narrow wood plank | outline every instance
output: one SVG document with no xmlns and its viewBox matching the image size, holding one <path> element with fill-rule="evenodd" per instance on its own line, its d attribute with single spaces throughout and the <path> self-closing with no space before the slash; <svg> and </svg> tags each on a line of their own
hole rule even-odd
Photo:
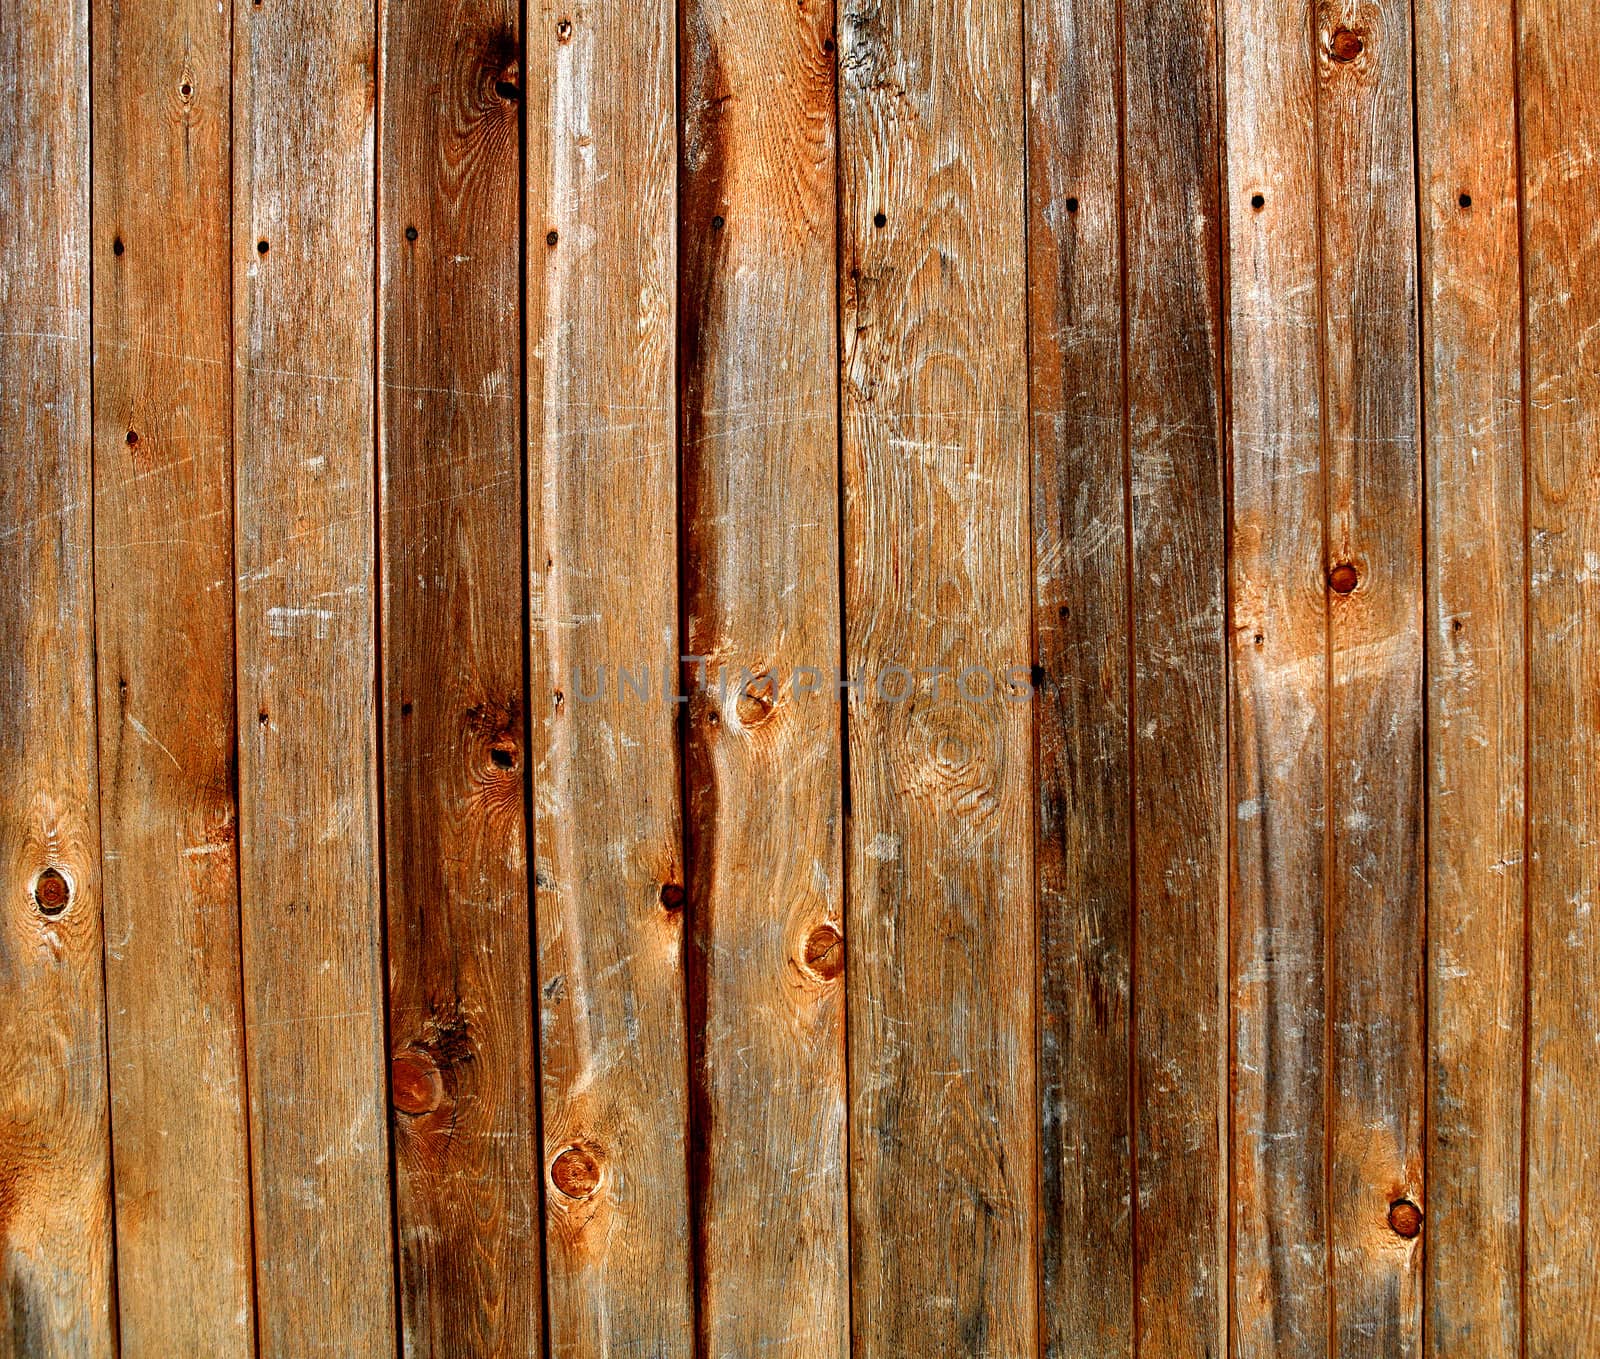
<svg viewBox="0 0 1600 1359">
<path fill-rule="evenodd" d="M 1318 16 L 1330 642 L 1329 865 L 1329 993 L 1333 1090 L 1329 1218 L 1334 1260 L 1334 1346 L 1340 1355 L 1396 1357 L 1418 1353 L 1421 1339 L 1420 1236 L 1404 1237 L 1390 1225 L 1392 1204 L 1423 1204 L 1424 1020 L 1424 896 L 1421 486 L 1410 6 L 1402 0 L 1319 0 Z"/>
<path fill-rule="evenodd" d="M 1009 669 L 1030 664 L 1030 632 L 1023 51 L 1020 7 L 995 0 L 917 4 L 888 0 L 841 13 L 843 447 L 846 664 L 866 682 L 848 701 L 852 823 L 847 847 L 854 1348 L 865 1355 L 1032 1355 L 1037 1347 L 1032 713 L 1005 682 Z M 920 673 L 910 698 L 893 665 Z M 978 666 L 997 678 L 988 698 Z"/>
<path fill-rule="evenodd" d="M 308 0 L 264 0 L 237 8 L 234 47 L 235 465 L 241 884 L 260 1349 L 274 1356 L 393 1353 L 395 1324 L 387 1136 L 375 703 L 374 126 L 376 16 L 369 0 L 315 6 Z"/>
<path fill-rule="evenodd" d="M 1133 992 L 1135 1259 L 1139 1348 L 1152 1353 L 1225 1353 L 1227 1342 L 1227 797 L 1224 450 L 1221 421 L 1221 223 L 1216 10 L 1212 0 L 1185 0 L 1158 7 L 1126 6 L 1124 39 L 1129 463 L 1132 500 L 1131 603 L 1134 862 Z"/>
<path fill-rule="evenodd" d="M 1036 699 L 1038 830 L 1037 849 L 1041 1330 L 1047 1356 L 1131 1355 L 1134 1342 L 1130 1007 L 1132 877 L 1128 600 L 1129 511 L 1125 476 L 1122 265 L 1120 7 L 1115 0 L 1052 0 L 1027 5 L 1029 247 L 1035 640 L 1041 690 Z"/>
<path fill-rule="evenodd" d="M 844 1356 L 849 1350 L 849 1255 L 845 1140 L 844 945 L 840 707 L 834 682 L 839 656 L 834 77 L 833 4 L 770 0 L 693 0 L 681 10 L 682 434 L 685 634 L 689 653 L 706 658 L 708 686 L 689 705 L 687 836 L 689 917 L 692 922 L 697 1159 L 694 1167 L 701 1350 L 708 1355 Z"/>
<path fill-rule="evenodd" d="M 1498 0 L 1417 0 L 1415 8 L 1427 526 L 1428 767 L 1428 1027 L 1426 1349 L 1432 1355 L 1516 1356 L 1521 1334 L 1521 1177 L 1524 1010 L 1525 592 L 1521 310 L 1513 12 Z"/>
<path fill-rule="evenodd" d="M 1326 996 L 1324 919 L 1326 882 L 1327 634 L 1321 434 L 1315 82 L 1311 27 L 1303 10 L 1271 0 L 1227 0 L 1223 7 L 1229 252 L 1229 390 L 1232 458 L 1231 715 L 1233 919 L 1231 923 L 1234 1351 L 1238 1356 L 1324 1356 L 1328 1348 L 1326 1176 Z"/>
<path fill-rule="evenodd" d="M 231 15 L 211 0 L 98 1 L 94 6 L 96 591 L 109 1045 L 117 1211 L 117 1297 L 123 1353 L 249 1355 L 254 1349 L 252 1255 L 236 852 L 230 183 Z"/>
<path fill-rule="evenodd" d="M 1600 13 L 1557 0 L 1519 0 L 1525 312 L 1529 608 L 1529 724 L 1530 898 L 1525 1243 L 1525 1354 L 1540 1359 L 1587 1351 L 1600 1329 L 1600 1277 L 1592 1267 L 1593 1228 L 1600 1219 L 1600 1159 L 1594 1152 L 1600 1089 L 1594 1057 L 1600 1022 L 1600 936 L 1592 920 L 1600 863 L 1600 599 L 1594 570 L 1600 557 L 1600 502 L 1593 491 L 1600 472 L 1600 378 L 1589 354 L 1600 325 L 1600 240 L 1594 232 L 1594 204 L 1600 183 L 1592 151 L 1600 140 Z"/>
<path fill-rule="evenodd" d="M 528 1355 L 542 1345 L 542 1296 L 530 925 L 525 826 L 520 269 L 521 249 L 519 6 L 511 0 L 431 0 L 382 6 L 380 117 L 381 533 L 385 843 L 390 1015 L 389 1039 L 403 1345 L 409 1356 Z"/>
<path fill-rule="evenodd" d="M 111 1192 L 104 1032 L 100 853 L 95 748 L 91 478 L 89 64 L 87 0 L 16 0 L 0 18 L 0 168 L 6 207 L 0 217 L 0 426 L 6 434 L 7 491 L 0 513 L 0 782 L 0 861 L 6 900 L 0 919 L 0 1356 L 108 1356 L 113 1353 Z"/>
<path fill-rule="evenodd" d="M 554 1355 L 691 1353 L 694 1321 L 690 1239 L 681 787 L 674 694 L 679 693 L 677 495 L 675 422 L 676 8 L 665 0 L 577 7 L 543 0 L 528 10 L 527 297 L 531 656 L 529 750 L 533 768 L 550 1348 Z M 649 693 L 623 685 L 620 670 Z"/>
</svg>

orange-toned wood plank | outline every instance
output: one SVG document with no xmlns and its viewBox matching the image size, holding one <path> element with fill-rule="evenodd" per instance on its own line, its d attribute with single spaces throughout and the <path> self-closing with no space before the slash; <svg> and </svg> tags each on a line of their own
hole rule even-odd
<svg viewBox="0 0 1600 1359">
<path fill-rule="evenodd" d="M 705 659 L 710 684 L 689 705 L 687 836 L 689 917 L 693 925 L 698 1159 L 695 1169 L 700 1326 L 704 1353 L 843 1357 L 849 1349 L 849 1255 L 845 1143 L 844 956 L 840 707 L 832 680 L 839 657 L 835 200 L 833 6 L 782 0 L 695 0 L 682 9 L 681 387 L 686 650 Z"/>
<path fill-rule="evenodd" d="M 1587 1353 L 1600 1333 L 1600 1276 L 1593 1267 L 1592 1246 L 1600 1211 L 1600 1161 L 1593 1152 L 1600 1105 L 1600 1071 L 1595 1062 L 1595 1034 L 1600 1031 L 1600 937 L 1593 920 L 1600 865 L 1600 583 L 1595 573 L 1600 556 L 1600 380 L 1591 353 L 1600 325 L 1600 240 L 1593 229 L 1600 174 L 1593 155 L 1600 140 L 1600 16 L 1593 7 L 1550 0 L 1519 0 L 1526 364 L 1528 563 L 1530 898 L 1526 1156 L 1524 1353 L 1531 1359 Z"/>
<path fill-rule="evenodd" d="M 380 111 L 381 553 L 390 1064 L 403 1343 L 406 1356 L 528 1355 L 541 1347 L 542 1288 L 524 757 L 520 263 L 519 8 L 506 0 L 412 0 L 383 5 Z"/>
<path fill-rule="evenodd" d="M 1425 1084 L 1423 981 L 1424 962 L 1423 573 L 1410 7 L 1401 0 L 1320 0 L 1317 8 L 1325 386 L 1328 581 L 1330 613 L 1329 898 L 1329 991 L 1332 1079 L 1329 1227 L 1333 1241 L 1333 1343 L 1340 1355 L 1396 1357 L 1418 1353 L 1421 1342 L 1421 1251 L 1416 1234 L 1403 1235 L 1390 1224 L 1392 1204 L 1422 1205 Z"/>
<path fill-rule="evenodd" d="M 847 708 L 852 817 L 847 849 L 854 1348 L 866 1355 L 1031 1355 L 1038 1343 L 1032 713 L 1006 683 L 1008 670 L 1031 663 L 1026 330 L 1023 42 L 1020 7 L 991 0 L 964 4 L 887 2 L 841 12 L 840 59 L 845 664 L 866 681 Z M 922 672 L 910 698 L 891 664 Z M 973 666 L 992 673 L 995 687 L 968 673 Z"/>
<path fill-rule="evenodd" d="M 1326 854 L 1327 632 L 1321 432 L 1315 57 L 1305 12 L 1274 0 L 1228 0 L 1224 7 L 1229 257 L 1230 414 L 1232 455 L 1232 868 L 1234 1353 L 1263 1359 L 1327 1354 L 1325 867 Z"/>
<path fill-rule="evenodd" d="M 690 1240 L 681 791 L 676 709 L 662 690 L 679 691 L 675 347 L 676 252 L 675 7 L 664 0 L 579 7 L 543 0 L 528 11 L 527 277 L 528 495 L 532 669 L 528 740 L 533 769 L 550 1347 L 555 1355 L 691 1353 L 694 1319 Z M 619 670 L 649 675 L 649 698 L 623 686 Z"/>
<path fill-rule="evenodd" d="M 376 16 L 369 0 L 314 6 L 304 0 L 263 0 L 234 10 L 234 375 L 241 909 L 242 913 L 260 1351 L 274 1356 L 387 1355 L 395 1345 L 377 785 L 375 535 L 374 119 Z"/>
<path fill-rule="evenodd" d="M 1417 0 L 1415 10 L 1427 519 L 1428 777 L 1428 1085 L 1425 1346 L 1432 1355 L 1517 1356 L 1521 1329 L 1521 1178 L 1524 1012 L 1525 573 L 1520 278 L 1513 11 L 1498 0 Z"/>
<path fill-rule="evenodd" d="M 230 186 L 231 14 L 210 0 L 94 4 L 96 591 L 109 1046 L 117 1210 L 117 1298 L 121 1352 L 130 1355 L 254 1353 L 252 1253 L 236 855 Z"/>
<path fill-rule="evenodd" d="M 100 852 L 96 779 L 91 476 L 89 58 L 87 0 L 17 0 L 0 19 L 0 183 L 0 429 L 4 432 L 7 491 L 0 506 L 0 848 L 0 1341 L 0 1357 L 111 1356 L 114 1351 L 111 1188 L 104 1034 Z"/>
<path fill-rule="evenodd" d="M 1129 730 L 1128 519 L 1124 426 L 1119 5 L 1113 0 L 1052 0 L 1027 6 L 1030 309 L 1035 626 L 1040 691 L 1035 700 L 1038 759 L 1038 923 L 1041 1331 L 1046 1355 L 1131 1354 L 1135 1343 L 1130 1081 L 1131 777 Z"/>
</svg>

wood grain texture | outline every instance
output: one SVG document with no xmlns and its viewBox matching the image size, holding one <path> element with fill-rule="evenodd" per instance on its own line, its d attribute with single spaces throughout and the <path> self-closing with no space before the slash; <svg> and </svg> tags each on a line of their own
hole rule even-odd
<svg viewBox="0 0 1600 1359">
<path fill-rule="evenodd" d="M 6 442 L 7 491 L 0 508 L 0 746 L 0 1239 L 0 1355 L 10 1359 L 113 1354 L 112 1224 L 102 970 L 101 878 L 95 743 L 91 468 L 88 6 L 83 0 L 17 0 L 0 17 L 0 346 L 0 423 Z"/>
<path fill-rule="evenodd" d="M 109 1050 L 117 1210 L 117 1297 L 122 1354 L 253 1354 L 253 1278 L 236 852 L 230 183 L 231 16 L 210 0 L 94 4 L 95 494 L 96 592 Z"/>
<path fill-rule="evenodd" d="M 380 103 L 381 549 L 390 1070 L 403 1344 L 409 1356 L 527 1355 L 542 1346 L 542 1288 L 524 760 L 520 263 L 519 10 L 506 0 L 431 0 L 383 5 Z"/>
<path fill-rule="evenodd" d="M 1334 1344 L 1340 1355 L 1394 1358 L 1418 1353 L 1421 1337 L 1421 1237 L 1403 1238 L 1388 1224 L 1389 1207 L 1402 1198 L 1423 1205 L 1422 1133 L 1425 1087 L 1423 992 L 1424 944 L 1422 529 L 1410 12 L 1400 0 L 1319 0 L 1318 11 L 1330 647 L 1329 862 L 1329 990 L 1332 1078 L 1329 1228 L 1334 1242 Z"/>
<path fill-rule="evenodd" d="M 1132 526 L 1131 604 L 1134 861 L 1132 942 L 1136 1335 L 1142 1353 L 1223 1354 L 1227 1344 L 1227 897 L 1228 859 L 1225 596 L 1226 556 L 1221 373 L 1221 224 L 1216 11 L 1210 0 L 1188 0 L 1156 7 L 1126 6 L 1124 18 L 1127 391 Z"/>
<path fill-rule="evenodd" d="M 688 653 L 704 658 L 709 685 L 691 695 L 686 755 L 688 900 L 693 936 L 696 1162 L 694 1170 L 701 1351 L 708 1355 L 845 1356 L 850 1344 L 844 1040 L 844 905 L 840 707 L 834 682 L 839 650 L 836 291 L 829 287 L 836 261 L 833 5 L 784 0 L 694 0 L 681 9 L 681 378 L 685 633 Z"/>
<path fill-rule="evenodd" d="M 1322 1356 L 1328 1352 L 1328 1251 L 1326 1205 L 1326 996 L 1324 915 L 1326 902 L 1327 621 L 1320 373 L 1315 61 L 1307 13 L 1274 0 L 1228 0 L 1224 7 L 1229 263 L 1229 406 L 1232 461 L 1231 614 L 1231 765 L 1233 816 L 1232 994 L 1233 1004 L 1234 1352 L 1240 1356 Z"/>
<path fill-rule="evenodd" d="M 376 15 L 368 0 L 314 6 L 309 0 L 264 0 L 235 10 L 234 57 L 235 464 L 241 889 L 260 1350 L 276 1357 L 392 1353 L 395 1327 L 387 1119 L 375 707 L 374 126 Z"/>
<path fill-rule="evenodd" d="M 1129 524 L 1124 429 L 1121 153 L 1120 6 L 1113 0 L 1053 0 L 1027 5 L 1030 323 L 1034 561 L 1034 623 L 1041 689 L 1036 698 L 1040 1188 L 1041 1342 L 1050 1357 L 1132 1354 L 1134 1342 L 1130 1007 L 1132 861 L 1128 611 Z"/>
<path fill-rule="evenodd" d="M 1415 9 L 1427 527 L 1428 1030 L 1426 1350 L 1434 1355 L 1517 1356 L 1521 1329 L 1521 1174 L 1524 1012 L 1525 590 L 1521 321 L 1514 38 L 1511 7 L 1494 0 L 1417 0 Z"/>
<path fill-rule="evenodd" d="M 848 0 L 840 18 L 841 296 L 846 665 L 866 679 L 847 706 L 852 822 L 848 839 L 852 1257 L 854 1349 L 864 1355 L 1018 1356 L 1037 1352 L 1032 717 L 1005 677 L 1031 660 L 1026 328 L 1023 49 L 1020 8 L 1009 4 Z M 918 676 L 910 697 L 889 665 L 949 672 Z M 997 677 L 988 699 L 978 678 L 961 673 L 979 665 Z"/>
<path fill-rule="evenodd" d="M 1521 0 L 1519 14 L 1526 362 L 1528 565 L 1530 891 L 1524 1337 L 1528 1359 L 1589 1352 L 1600 1329 L 1600 1279 L 1592 1265 L 1592 1245 L 1600 1210 L 1600 1158 L 1594 1150 L 1600 1092 L 1594 1057 L 1600 1022 L 1600 936 L 1592 919 L 1600 859 L 1600 601 L 1594 572 L 1600 556 L 1600 503 L 1593 490 L 1600 471 L 1600 382 L 1591 355 L 1600 327 L 1600 296 L 1593 284 L 1600 261 L 1593 209 L 1600 178 L 1593 158 L 1600 141 L 1600 17 L 1592 8 L 1535 0 Z"/>
<path fill-rule="evenodd" d="M 675 8 L 664 0 L 576 8 L 546 0 L 528 11 L 527 338 L 532 689 L 528 744 L 533 767 L 550 1351 L 555 1355 L 691 1353 L 694 1318 L 688 1179 L 681 786 L 676 707 L 664 691 L 679 693 L 675 404 L 676 194 Z M 621 685 L 621 669 L 639 683 L 648 671 L 649 698 Z"/>
</svg>

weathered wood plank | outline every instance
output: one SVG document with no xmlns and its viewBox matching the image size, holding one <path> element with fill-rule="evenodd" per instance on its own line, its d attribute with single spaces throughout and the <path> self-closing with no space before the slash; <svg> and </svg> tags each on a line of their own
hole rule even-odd
<svg viewBox="0 0 1600 1359">
<path fill-rule="evenodd" d="M 1525 1240 L 1525 1354 L 1536 1359 L 1586 1352 L 1600 1331 L 1600 1276 L 1593 1267 L 1595 1224 L 1600 1221 L 1600 1159 L 1595 1152 L 1600 1086 L 1595 1063 L 1595 1033 L 1600 1030 L 1600 935 L 1592 921 L 1600 866 L 1600 598 L 1594 569 L 1600 554 L 1600 382 L 1590 352 L 1600 329 L 1600 240 L 1593 231 L 1600 180 L 1594 157 L 1600 138 L 1600 16 L 1593 8 L 1550 0 L 1521 0 L 1519 45 L 1524 208 L 1529 615 L 1529 724 L 1530 895 Z"/>
<path fill-rule="evenodd" d="M 95 425 L 96 592 L 109 1050 L 117 1210 L 117 1299 L 122 1352 L 133 1355 L 254 1353 L 253 1278 L 236 855 L 230 184 L 231 15 L 210 0 L 99 1 L 94 5 Z"/>
<path fill-rule="evenodd" d="M 550 1347 L 555 1356 L 621 1353 L 688 1355 L 694 1321 L 688 1182 L 681 787 L 676 709 L 665 693 L 679 691 L 675 404 L 676 8 L 665 0 L 577 8 L 543 0 L 528 12 L 527 298 L 531 655 L 529 749 L 533 767 Z M 648 698 L 622 685 L 620 669 L 651 685 Z"/>
<path fill-rule="evenodd" d="M 542 1288 L 524 761 L 520 261 L 519 6 L 511 0 L 432 0 L 383 6 L 380 101 L 381 551 L 390 1064 L 403 1344 L 410 1356 L 528 1355 L 541 1349 Z"/>
<path fill-rule="evenodd" d="M 1157 7 L 1126 6 L 1124 40 L 1129 462 L 1132 500 L 1131 604 L 1134 862 L 1132 948 L 1136 1317 L 1139 1348 L 1152 1353 L 1225 1353 L 1227 1328 L 1227 798 L 1224 450 L 1221 419 L 1221 223 L 1216 14 L 1212 0 L 1185 0 Z"/>
<path fill-rule="evenodd" d="M 1404 0 L 1319 0 L 1318 19 L 1330 647 L 1329 861 L 1329 993 L 1333 1089 L 1329 1219 L 1334 1258 L 1334 1344 L 1340 1355 L 1397 1357 L 1418 1353 L 1421 1336 L 1420 1246 L 1390 1225 L 1392 1204 L 1422 1205 L 1425 1080 L 1423 995 L 1424 897 L 1421 484 L 1410 11 Z"/>
<path fill-rule="evenodd" d="M 1427 526 L 1428 767 L 1428 1028 L 1426 1348 L 1433 1355 L 1516 1356 L 1521 1334 L 1521 1180 L 1524 1007 L 1525 578 L 1520 275 L 1513 10 L 1498 0 L 1417 0 L 1415 8 Z"/>
<path fill-rule="evenodd" d="M 393 1353 L 395 1324 L 387 1136 L 375 703 L 374 172 L 375 14 L 369 0 L 315 6 L 308 0 L 263 0 L 235 11 L 234 73 L 235 438 L 240 860 L 260 1348 L 273 1356 Z"/>
<path fill-rule="evenodd" d="M 1327 745 L 1327 621 L 1320 385 L 1318 211 L 1315 126 L 1316 68 L 1306 14 L 1277 0 L 1226 0 L 1224 14 L 1229 244 L 1229 382 L 1232 458 L 1231 751 L 1234 830 L 1232 906 L 1234 1267 L 1235 1354 L 1270 1359 L 1327 1355 L 1329 1324 L 1327 1273 L 1325 895 Z"/>
<path fill-rule="evenodd" d="M 0 856 L 6 898 L 0 916 L 0 1356 L 111 1356 L 112 1352 L 112 1225 L 102 972 L 101 882 L 95 748 L 91 478 L 89 79 L 87 0 L 16 0 L 0 16 L 0 322 L 0 425 L 6 440 L 7 492 L 0 505 Z"/>
<path fill-rule="evenodd" d="M 1038 932 L 1041 1328 L 1046 1355 L 1132 1355 L 1134 1342 L 1130 1007 L 1132 865 L 1128 551 L 1129 531 L 1124 420 L 1121 155 L 1120 7 L 1115 0 L 1053 0 L 1028 5 L 1029 251 L 1035 634 L 1041 689 L 1035 700 L 1038 768 Z"/>
<path fill-rule="evenodd" d="M 1032 714 L 1006 684 L 1008 669 L 1031 661 L 1026 333 L 1023 41 L 1020 7 L 988 0 L 970 4 L 849 1 L 841 14 L 842 306 L 845 660 L 866 681 L 847 706 L 853 823 L 848 840 L 849 1021 L 855 1349 L 870 1355 L 1033 1355 L 1037 1346 Z M 920 672 L 910 698 L 892 665 Z M 996 676 L 995 692 L 983 700 L 984 685 L 971 666 Z"/>
<path fill-rule="evenodd" d="M 701 1348 L 707 1355 L 846 1355 L 849 1349 L 849 1253 L 845 1143 L 844 956 L 840 707 L 833 682 L 839 651 L 833 6 L 781 0 L 693 0 L 682 8 L 681 301 L 684 611 L 687 652 L 704 657 L 709 683 L 689 704 L 687 836 L 688 902 L 694 942 L 697 1158 L 694 1170 Z"/>
</svg>

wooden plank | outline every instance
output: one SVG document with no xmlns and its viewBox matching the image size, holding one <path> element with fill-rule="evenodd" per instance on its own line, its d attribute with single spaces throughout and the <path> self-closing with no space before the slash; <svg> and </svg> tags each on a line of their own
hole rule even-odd
<svg viewBox="0 0 1600 1359">
<path fill-rule="evenodd" d="M 1132 496 L 1131 607 L 1134 834 L 1133 1019 L 1136 1320 L 1139 1348 L 1155 1353 L 1227 1352 L 1227 789 L 1224 452 L 1221 421 L 1221 223 L 1216 12 L 1210 0 L 1185 3 L 1125 10 L 1125 186 L 1129 460 Z"/>
<path fill-rule="evenodd" d="M 0 16 L 0 164 L 6 207 L 0 219 L 0 417 L 7 441 L 7 492 L 0 508 L 0 761 L 0 864 L 7 894 L 0 918 L 0 1356 L 108 1356 L 113 1353 L 111 1196 L 104 1035 L 100 861 L 95 745 L 91 480 L 89 73 L 87 0 L 17 0 Z"/>
<path fill-rule="evenodd" d="M 381 534 L 385 841 L 395 1188 L 404 1351 L 408 1356 L 525 1355 L 542 1344 L 539 1194 L 524 761 L 520 263 L 519 6 L 509 0 L 384 5 L 380 111 Z"/>
<path fill-rule="evenodd" d="M 688 1355 L 693 1343 L 694 1308 L 690 1248 L 681 791 L 676 708 L 664 691 L 678 692 L 675 390 L 676 206 L 675 7 L 664 0 L 575 8 L 544 0 L 528 12 L 527 298 L 531 673 L 529 747 L 533 770 L 550 1349 L 557 1356 L 609 1353 Z M 651 685 L 648 699 L 621 684 L 620 669 Z"/>
<path fill-rule="evenodd" d="M 840 707 L 833 681 L 839 655 L 836 292 L 833 6 L 780 0 L 694 0 L 681 10 L 682 445 L 685 639 L 716 681 L 691 696 L 686 754 L 688 899 L 693 935 L 695 1090 L 699 1152 L 694 1169 L 700 1333 L 704 1354 L 846 1355 L 850 1345 L 844 1029 L 844 907 Z"/>
<path fill-rule="evenodd" d="M 1238 1356 L 1324 1356 L 1328 1351 L 1325 898 L 1327 738 L 1327 619 L 1321 429 L 1315 64 L 1305 12 L 1271 0 L 1228 0 L 1224 7 L 1229 253 L 1229 388 L 1232 455 L 1231 705 L 1233 1093 L 1232 1114 L 1234 1345 Z"/>
<path fill-rule="evenodd" d="M 1422 1205 L 1425 1072 L 1423 1016 L 1424 898 L 1421 483 L 1410 13 L 1404 0 L 1328 0 L 1318 8 L 1329 603 L 1330 607 L 1329 944 L 1332 1088 L 1329 1219 L 1334 1261 L 1333 1345 L 1342 1356 L 1417 1354 L 1421 1340 L 1420 1235 L 1404 1236 L 1390 1224 L 1392 1204 Z"/>
<path fill-rule="evenodd" d="M 1115 0 L 1052 0 L 1027 6 L 1029 246 L 1035 641 L 1041 687 L 1035 711 L 1038 769 L 1038 931 L 1041 1329 L 1046 1355 L 1131 1355 L 1134 1343 L 1130 1005 L 1132 877 L 1128 601 L 1129 512 L 1125 464 L 1122 263 L 1120 8 Z"/>
<path fill-rule="evenodd" d="M 234 73 L 235 434 L 240 860 L 260 1349 L 271 1356 L 392 1353 L 395 1324 L 387 1136 L 375 704 L 374 121 L 376 15 L 366 0 L 323 6 L 304 0 L 264 0 L 236 10 Z"/>
<path fill-rule="evenodd" d="M 1032 714 L 1006 684 L 1008 670 L 1031 660 L 1026 328 L 1023 42 L 1020 7 L 997 1 L 883 4 L 843 11 L 840 56 L 845 664 L 866 681 L 847 706 L 852 823 L 847 846 L 854 1347 L 866 1355 L 1027 1355 L 1037 1348 Z M 894 665 L 922 672 L 908 700 Z M 974 670 L 976 666 L 997 677 L 991 697 Z"/>
<path fill-rule="evenodd" d="M 231 17 L 211 0 L 100 1 L 94 5 L 96 589 L 109 1050 L 116 1183 L 119 1336 L 124 1353 L 248 1355 L 254 1347 L 250 1187 L 241 995 L 236 841 L 230 231 Z"/>
<path fill-rule="evenodd" d="M 1418 0 L 1415 10 L 1427 528 L 1428 1025 L 1426 1350 L 1435 1355 L 1516 1356 L 1521 1334 L 1521 1178 L 1524 1011 L 1525 593 L 1521 311 L 1513 12 L 1497 0 Z"/>
<path fill-rule="evenodd" d="M 1548 0 L 1521 0 L 1519 14 L 1525 315 L 1529 608 L 1529 913 L 1524 1348 L 1530 1359 L 1586 1352 L 1600 1331 L 1600 1279 L 1591 1262 L 1595 1223 L 1600 1220 L 1600 1160 L 1593 1152 L 1600 1096 L 1593 1053 L 1600 1026 L 1600 935 L 1592 922 L 1600 860 L 1600 604 L 1594 568 L 1600 549 L 1600 507 L 1593 490 L 1600 471 L 1600 384 L 1589 351 L 1600 324 L 1600 295 L 1593 285 L 1600 262 L 1600 244 L 1593 227 L 1598 178 L 1592 150 L 1600 136 L 1600 108 L 1592 95 L 1600 79 L 1600 18 L 1592 8 Z"/>
</svg>

